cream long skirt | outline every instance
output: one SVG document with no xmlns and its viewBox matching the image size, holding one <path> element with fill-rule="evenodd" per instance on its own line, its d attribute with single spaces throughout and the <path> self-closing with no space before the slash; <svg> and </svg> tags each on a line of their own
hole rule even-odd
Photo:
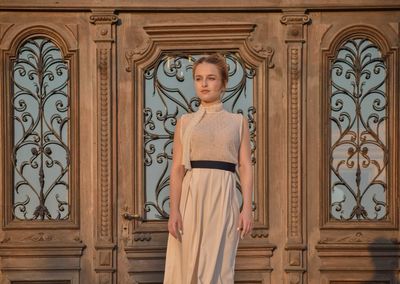
<svg viewBox="0 0 400 284">
<path fill-rule="evenodd" d="M 182 243 L 169 234 L 165 269 L 164 284 L 229 284 L 234 283 L 234 270 L 236 253 L 240 235 L 237 229 L 239 217 L 239 199 L 236 184 L 235 174 L 226 170 L 196 168 L 187 172 L 183 180 L 180 207 L 183 223 Z"/>
</svg>

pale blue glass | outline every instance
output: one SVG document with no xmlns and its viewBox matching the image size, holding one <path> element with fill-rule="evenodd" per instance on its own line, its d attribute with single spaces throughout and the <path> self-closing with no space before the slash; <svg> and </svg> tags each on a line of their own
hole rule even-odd
<svg viewBox="0 0 400 284">
<path fill-rule="evenodd" d="M 70 157 L 68 137 L 69 126 L 68 65 L 58 47 L 49 39 L 42 37 L 26 40 L 18 50 L 17 57 L 13 62 L 12 80 L 13 84 L 13 96 L 12 100 L 13 116 L 14 144 L 12 158 L 14 169 L 13 214 L 15 219 L 26 220 L 64 220 L 69 218 L 69 173 Z"/>
<path fill-rule="evenodd" d="M 333 219 L 350 221 L 381 220 L 385 219 L 387 215 L 387 170 L 389 149 L 387 141 L 388 113 L 388 101 L 386 91 L 386 85 L 387 69 L 386 64 L 378 47 L 370 41 L 365 39 L 348 40 L 340 49 L 331 69 L 331 110 L 330 115 L 331 125 L 330 184 L 331 215 Z"/>
<path fill-rule="evenodd" d="M 182 55 L 174 55 L 164 54 L 156 64 L 147 70 L 144 80 L 145 84 L 144 136 L 145 146 L 144 152 L 145 164 L 145 220 L 156 220 L 168 218 L 169 210 L 169 176 L 172 159 L 172 144 L 176 121 L 182 114 L 198 110 L 199 102 L 195 95 L 193 84 L 192 71 L 193 62 L 201 56 L 200 54 Z M 231 53 L 226 55 L 226 61 L 229 67 L 229 80 L 226 92 L 222 99 L 225 109 L 231 112 L 242 113 L 249 118 L 249 129 L 255 129 L 253 97 L 254 70 L 244 64 L 238 54 Z M 252 131 L 252 147 L 255 148 L 254 131 Z"/>
</svg>

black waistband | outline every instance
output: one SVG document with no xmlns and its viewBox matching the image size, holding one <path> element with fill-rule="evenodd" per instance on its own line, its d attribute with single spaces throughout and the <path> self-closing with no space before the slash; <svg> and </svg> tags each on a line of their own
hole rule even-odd
<svg viewBox="0 0 400 284">
<path fill-rule="evenodd" d="M 200 160 L 196 161 L 191 161 L 191 167 L 194 168 L 208 168 L 224 170 L 228 171 L 235 172 L 236 165 L 232 163 L 220 161 L 203 160 Z"/>
</svg>

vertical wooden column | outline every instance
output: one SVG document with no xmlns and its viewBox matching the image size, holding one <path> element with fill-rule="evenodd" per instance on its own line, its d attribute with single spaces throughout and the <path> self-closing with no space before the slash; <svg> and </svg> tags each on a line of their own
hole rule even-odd
<svg viewBox="0 0 400 284">
<path fill-rule="evenodd" d="M 97 152 L 97 189 L 94 194 L 97 198 L 95 230 L 95 251 L 94 260 L 96 275 L 96 283 L 105 284 L 116 283 L 115 275 L 116 265 L 116 223 L 115 218 L 116 214 L 115 210 L 116 206 L 115 180 L 113 178 L 115 150 L 113 146 L 113 142 L 115 135 L 113 135 L 115 119 L 113 119 L 114 115 L 115 102 L 115 70 L 112 69 L 116 62 L 115 55 L 115 51 L 116 23 L 118 19 L 113 10 L 92 10 L 93 13 L 90 17 L 90 22 L 96 26 L 96 34 L 94 38 L 96 45 L 96 59 L 97 73 L 96 77 L 97 87 L 97 93 L 96 97 L 97 105 Z"/>
<path fill-rule="evenodd" d="M 307 33 L 306 32 L 307 25 L 310 21 L 309 16 L 305 14 L 305 10 L 285 10 L 280 22 L 286 26 L 286 36 L 285 41 L 287 49 L 287 80 L 288 84 L 287 88 L 288 106 L 288 203 L 287 237 L 285 260 L 286 265 L 285 270 L 287 275 L 286 282 L 292 284 L 305 283 L 304 274 L 307 268 L 306 259 L 306 240 L 304 236 L 305 228 L 305 206 L 303 206 L 305 198 L 305 192 L 303 186 L 304 180 L 302 176 L 302 168 L 303 161 L 302 157 L 303 139 L 303 125 L 302 121 L 303 107 L 303 98 L 305 87 L 305 75 L 304 68 L 306 60 L 306 54 L 305 49 Z"/>
</svg>

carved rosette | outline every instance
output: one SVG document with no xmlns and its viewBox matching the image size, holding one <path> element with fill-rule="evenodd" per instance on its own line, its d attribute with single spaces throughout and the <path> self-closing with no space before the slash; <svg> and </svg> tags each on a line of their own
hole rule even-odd
<svg viewBox="0 0 400 284">
<path fill-rule="evenodd" d="M 112 10 L 94 10 L 90 18 L 90 22 L 96 26 L 96 34 L 94 40 L 96 43 L 96 58 L 98 69 L 97 78 L 98 124 L 98 163 L 98 190 L 97 211 L 96 240 L 95 269 L 98 274 L 98 283 L 103 283 L 108 284 L 115 283 L 115 278 L 113 275 L 115 271 L 115 260 L 116 256 L 115 252 L 116 242 L 114 235 L 115 227 L 113 221 L 115 214 L 112 204 L 114 197 L 112 171 L 112 167 L 113 163 L 112 156 L 113 147 L 112 143 L 113 115 L 112 110 L 113 100 L 115 94 L 112 70 L 112 64 L 114 61 L 115 24 L 119 18 L 114 14 Z"/>
<path fill-rule="evenodd" d="M 286 249 L 287 253 L 287 265 L 285 270 L 288 274 L 287 282 L 291 284 L 303 283 L 303 274 L 306 269 L 304 254 L 305 248 L 303 234 L 303 204 L 302 175 L 302 158 L 301 154 L 302 144 L 302 87 L 303 54 L 303 47 L 306 24 L 310 22 L 310 18 L 302 11 L 285 11 L 281 19 L 281 23 L 287 26 L 286 40 L 287 46 L 287 57 L 288 99 L 288 164 L 288 216 L 287 239 Z"/>
</svg>

